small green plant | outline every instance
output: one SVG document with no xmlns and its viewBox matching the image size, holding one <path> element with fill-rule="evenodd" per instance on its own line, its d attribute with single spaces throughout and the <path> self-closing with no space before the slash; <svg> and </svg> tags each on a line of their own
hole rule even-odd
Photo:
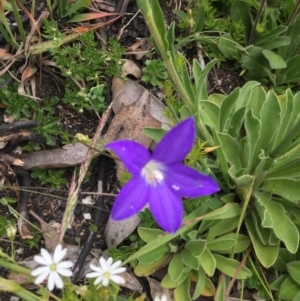
<svg viewBox="0 0 300 301">
<path fill-rule="evenodd" d="M 142 78 L 141 78 L 144 82 L 149 83 L 153 86 L 159 86 L 159 87 L 163 86 L 164 81 L 168 78 L 168 76 L 164 62 L 161 60 L 154 59 L 152 60 L 146 60 L 145 63 L 146 66 L 143 69 L 143 74 Z"/>
<path fill-rule="evenodd" d="M 75 42 L 71 45 L 63 46 L 59 44 L 63 37 L 58 28 L 56 22 L 45 22 L 44 28 L 45 32 L 45 36 L 49 39 L 56 39 L 57 43 L 57 47 L 50 50 L 56 64 L 61 70 L 66 82 L 65 96 L 63 98 L 63 102 L 70 105 L 75 109 L 80 112 L 84 110 L 93 111 L 100 113 L 104 110 L 106 106 L 105 102 L 106 82 L 107 76 L 112 76 L 121 75 L 122 67 L 120 60 L 124 50 L 117 41 L 110 39 L 108 51 L 104 48 L 99 48 L 97 43 L 94 38 L 94 33 L 90 31 L 82 35 L 80 41 Z"/>
<path fill-rule="evenodd" d="M 5 113 L 8 115 L 12 115 L 16 121 L 23 117 L 29 118 L 33 115 L 32 114 L 33 111 L 38 109 L 38 105 L 37 104 L 34 100 L 24 96 L 18 94 L 16 84 L 14 84 L 10 86 L 6 86 L 0 89 L 0 93 L 1 103 L 5 105 L 6 106 Z"/>
<path fill-rule="evenodd" d="M 65 171 L 63 170 L 54 170 L 48 169 L 50 170 L 45 170 L 35 167 L 32 172 L 31 175 L 32 178 L 39 179 L 42 185 L 46 184 L 50 185 L 52 189 L 59 189 L 68 182 L 67 181 L 66 179 L 62 177 Z"/>
</svg>

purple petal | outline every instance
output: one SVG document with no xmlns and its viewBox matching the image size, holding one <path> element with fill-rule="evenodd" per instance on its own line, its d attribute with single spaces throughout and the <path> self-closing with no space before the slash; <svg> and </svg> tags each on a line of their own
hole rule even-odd
<svg viewBox="0 0 300 301">
<path fill-rule="evenodd" d="M 210 195 L 220 190 L 219 186 L 213 178 L 197 171 L 196 170 L 182 164 L 175 164 L 167 166 L 164 171 L 166 175 L 165 180 L 166 184 L 171 190 L 172 188 L 177 195 L 187 197 L 198 197 L 203 196 Z"/>
<path fill-rule="evenodd" d="M 179 163 L 184 159 L 191 149 L 193 145 L 196 132 L 195 127 L 194 118 L 188 118 L 175 126 L 165 135 L 156 147 L 153 153 L 152 158 L 158 161 L 163 162 L 166 164 Z"/>
<path fill-rule="evenodd" d="M 171 233 L 175 233 L 181 225 L 182 220 L 183 216 L 183 207 L 182 203 L 181 198 L 172 191 L 169 187 L 163 183 L 155 187 L 151 187 L 149 190 L 149 201 L 150 209 L 155 219 L 162 229 Z"/>
<path fill-rule="evenodd" d="M 119 158 L 124 164 L 127 169 L 132 175 L 137 176 L 139 175 L 141 170 L 147 163 L 150 160 L 151 156 L 150 152 L 146 149 L 143 145 L 133 141 L 120 140 L 118 141 L 112 142 L 105 145 L 104 147 L 113 151 Z"/>
<path fill-rule="evenodd" d="M 134 178 L 125 184 L 118 195 L 114 203 L 111 214 L 113 220 L 120 220 L 128 218 L 137 213 L 144 208 L 148 201 L 147 192 L 148 194 L 148 188 L 142 178 Z"/>
</svg>

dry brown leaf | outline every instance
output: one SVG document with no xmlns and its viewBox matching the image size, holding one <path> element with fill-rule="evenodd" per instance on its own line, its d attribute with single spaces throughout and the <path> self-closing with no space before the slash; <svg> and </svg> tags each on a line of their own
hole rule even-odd
<svg viewBox="0 0 300 301">
<path fill-rule="evenodd" d="M 34 211 L 30 210 L 30 214 L 34 216 L 40 223 L 41 224 L 42 234 L 44 238 L 45 246 L 45 247 L 50 253 L 55 251 L 56 246 L 60 243 L 59 240 L 59 235 L 56 229 L 52 227 L 47 223 L 40 218 Z"/>
<path fill-rule="evenodd" d="M 159 281 L 153 279 L 149 277 L 147 277 L 148 283 L 149 281 L 150 291 L 151 295 L 154 300 L 156 296 L 157 297 L 161 298 L 162 294 L 166 296 L 168 301 L 172 301 L 174 300 L 172 291 L 168 289 L 162 287 Z"/>
<path fill-rule="evenodd" d="M 121 60 L 125 63 L 123 65 L 123 70 L 125 74 L 126 75 L 130 74 L 131 75 L 138 79 L 141 78 L 142 74 L 142 70 L 139 68 L 137 64 L 130 60 Z"/>
<path fill-rule="evenodd" d="M 23 73 L 22 71 L 21 81 L 18 88 L 18 92 L 20 95 L 24 95 L 25 93 L 24 86 L 36 72 L 38 68 L 32 67 L 29 65 L 24 69 Z"/>
</svg>

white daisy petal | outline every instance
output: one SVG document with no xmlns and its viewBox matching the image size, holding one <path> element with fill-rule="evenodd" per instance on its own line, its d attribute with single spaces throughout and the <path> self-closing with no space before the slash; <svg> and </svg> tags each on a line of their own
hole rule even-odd
<svg viewBox="0 0 300 301">
<path fill-rule="evenodd" d="M 57 269 L 62 269 L 60 268 L 64 269 L 67 269 L 72 267 L 73 265 L 74 264 L 70 261 L 65 261 L 57 263 Z"/>
<path fill-rule="evenodd" d="M 113 258 L 111 257 L 109 257 L 106 262 L 107 268 L 107 270 L 111 270 L 111 266 L 113 262 Z"/>
<path fill-rule="evenodd" d="M 98 285 L 101 281 L 102 283 L 103 278 L 104 277 L 100 276 L 95 280 L 94 285 Z"/>
<path fill-rule="evenodd" d="M 93 272 L 86 274 L 86 277 L 89 278 L 95 278 L 99 276 L 100 274 L 97 272 Z"/>
<path fill-rule="evenodd" d="M 101 273 L 105 272 L 104 271 L 102 268 L 91 264 L 90 267 L 90 268 L 96 272 Z"/>
<path fill-rule="evenodd" d="M 57 288 L 62 289 L 63 287 L 63 282 L 61 278 L 57 272 L 53 272 L 55 285 Z"/>
<path fill-rule="evenodd" d="M 34 260 L 38 263 L 44 265 L 48 265 L 47 261 L 44 259 L 44 257 L 37 255 L 35 257 L 34 255 Z"/>
<path fill-rule="evenodd" d="M 120 260 L 118 261 L 117 261 L 111 265 L 110 269 L 113 270 L 119 267 L 122 263 Z"/>
<path fill-rule="evenodd" d="M 66 248 L 61 250 L 61 246 L 59 249 L 60 251 L 59 253 L 55 251 L 58 249 L 56 247 L 53 257 L 53 261 L 56 263 L 60 262 L 65 256 L 67 252 L 67 249 Z M 62 245 L 57 245 L 60 246 Z"/>
<path fill-rule="evenodd" d="M 108 278 L 104 277 L 102 281 L 103 286 L 108 286 L 109 280 Z"/>
<path fill-rule="evenodd" d="M 46 272 L 50 273 L 50 268 L 47 266 L 42 266 L 44 267 L 39 267 L 32 271 L 31 274 L 33 276 L 37 276 Z"/>
<path fill-rule="evenodd" d="M 62 245 L 60 244 L 58 244 L 55 249 L 54 252 L 53 257 L 53 261 L 55 261 L 59 256 L 62 250 Z"/>
<path fill-rule="evenodd" d="M 103 270 L 107 270 L 108 264 L 107 266 L 107 261 L 102 257 L 100 257 L 100 262 L 99 260 L 100 264 L 100 265 Z"/>
<path fill-rule="evenodd" d="M 47 286 L 50 291 L 51 291 L 53 290 L 55 285 L 54 274 L 52 273 L 51 272 L 48 278 L 48 281 Z"/>
<path fill-rule="evenodd" d="M 111 271 L 111 274 L 115 275 L 113 274 L 118 274 L 122 273 L 126 271 L 126 268 L 125 267 L 121 267 L 119 268 L 118 268 L 114 270 Z"/>
<path fill-rule="evenodd" d="M 58 270 L 57 268 L 57 272 L 61 275 L 68 277 L 72 276 L 73 272 L 68 269 L 63 269 L 59 268 Z"/>
<path fill-rule="evenodd" d="M 37 277 L 34 282 L 35 284 L 39 284 L 43 282 L 47 277 L 49 275 L 50 271 L 46 271 L 44 272 Z"/>
<path fill-rule="evenodd" d="M 43 248 L 41 248 L 41 253 L 43 258 L 44 258 L 47 265 L 51 265 L 53 261 L 52 260 L 51 256 L 47 250 Z"/>
<path fill-rule="evenodd" d="M 125 282 L 125 281 L 121 276 L 115 275 L 111 275 L 110 279 L 117 284 L 124 284 Z"/>
</svg>

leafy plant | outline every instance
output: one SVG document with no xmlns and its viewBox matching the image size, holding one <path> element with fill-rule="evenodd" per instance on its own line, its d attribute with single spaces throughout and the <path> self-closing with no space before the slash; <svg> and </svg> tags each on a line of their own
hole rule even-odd
<svg viewBox="0 0 300 301">
<path fill-rule="evenodd" d="M 68 182 L 67 181 L 65 178 L 62 177 L 62 176 L 65 171 L 63 170 L 50 170 L 52 169 L 46 170 L 40 169 L 36 167 L 34 167 L 32 172 L 31 175 L 32 178 L 35 178 L 39 179 L 42 185 L 45 184 L 50 184 L 52 189 L 59 189 Z"/>
<path fill-rule="evenodd" d="M 81 41 L 76 42 L 71 45 L 65 46 L 58 46 L 51 50 L 55 63 L 61 70 L 66 79 L 66 86 L 65 95 L 63 99 L 64 103 L 72 105 L 75 109 L 81 112 L 85 109 L 91 111 L 102 112 L 106 107 L 105 102 L 106 80 L 107 76 L 115 76 L 121 74 L 122 66 L 120 60 L 124 50 L 117 42 L 111 39 L 109 41 L 109 51 L 103 48 L 99 49 L 96 41 L 95 41 L 93 32 L 89 31 L 81 36 Z M 62 38 L 55 22 L 45 22 L 45 30 L 47 38 L 51 38 L 55 37 L 58 41 Z"/>
<path fill-rule="evenodd" d="M 170 78 L 184 103 L 180 111 L 181 117 L 185 118 L 190 115 L 194 115 L 197 122 L 199 138 L 206 140 L 209 147 L 216 147 L 214 153 L 215 157 L 199 158 L 200 168 L 215 176 L 223 190 L 209 202 L 202 203 L 185 218 L 182 228 L 173 235 L 162 235 L 161 230 L 140 228 L 139 235 L 147 244 L 129 258 L 128 262 L 138 259 L 139 263 L 134 272 L 139 275 L 146 275 L 168 263 L 168 272 L 162 282 L 162 286 L 174 289 L 175 300 L 191 300 L 200 295 L 205 287 L 205 292 L 215 296 L 215 300 L 223 300 L 227 298 L 228 285 L 224 277 L 220 275 L 217 290 L 211 280 L 217 269 L 222 274 L 239 279 L 245 279 L 251 277 L 251 272 L 245 265 L 251 247 L 260 266 L 276 270 L 276 264 L 282 247 L 291 259 L 284 261 L 288 264 L 294 260 L 299 247 L 298 202 L 300 180 L 297 162 L 299 161 L 299 101 L 300 93 L 293 94 L 290 90 L 279 96 L 272 90 L 266 92 L 258 82 L 249 82 L 241 88 L 237 88 L 228 96 L 216 94 L 208 96 L 205 85 L 205 77 L 215 62 L 210 62 L 203 71 L 198 62 L 193 62 L 192 71 L 195 84 L 191 83 L 186 66 L 182 64 L 178 65 L 174 51 L 174 24 L 166 31 L 160 8 L 157 1 L 137 1 L 151 32 L 155 47 L 165 61 Z M 287 289 L 297 278 L 289 272 L 289 277 L 283 290 L 279 284 L 279 295 L 289 300 L 283 292 L 292 292 Z M 266 293 L 272 301 L 273 295 L 263 277 L 259 277 Z M 191 282 L 197 287 L 193 297 L 188 293 Z M 170 249 L 169 241 L 178 238 L 175 248 Z"/>
<path fill-rule="evenodd" d="M 15 85 L 12 86 L 14 87 L 3 87 L 0 91 L 1 102 L 6 106 L 5 113 L 13 116 L 15 120 L 19 120 L 21 117 L 25 117 L 30 118 L 32 113 L 32 110 L 34 110 L 38 108 L 37 103 L 33 100 L 25 96 L 19 95 L 16 90 Z"/>
<path fill-rule="evenodd" d="M 163 61 L 154 59 L 152 60 L 146 60 L 145 63 L 146 67 L 143 68 L 143 75 L 141 79 L 145 82 L 149 82 L 152 86 L 160 86 L 160 88 L 163 84 L 163 81 L 167 79 L 168 76 L 166 71 L 165 70 L 165 65 Z"/>
</svg>

